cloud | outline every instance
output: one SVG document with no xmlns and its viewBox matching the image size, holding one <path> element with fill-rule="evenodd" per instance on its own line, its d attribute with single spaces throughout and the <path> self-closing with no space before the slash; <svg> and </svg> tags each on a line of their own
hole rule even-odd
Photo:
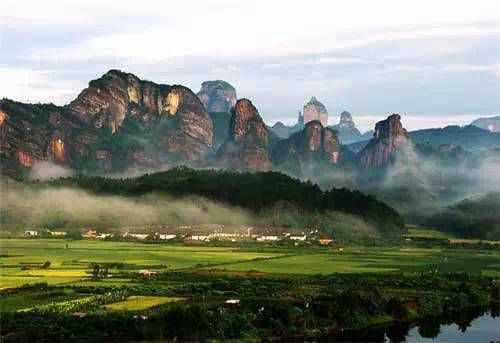
<svg viewBox="0 0 500 343">
<path fill-rule="evenodd" d="M 469 64 L 449 64 L 444 66 L 443 68 L 445 71 L 456 72 L 489 72 L 494 74 L 498 76 L 500 76 L 500 63 L 496 63 L 498 64 L 485 65 Z"/>
<path fill-rule="evenodd" d="M 99 77 L 111 68 L 118 68 L 159 83 L 183 84 L 197 91 L 204 80 L 217 78 L 225 79 L 235 85 L 239 95 L 253 99 L 266 120 L 272 122 L 278 118 L 292 120 L 308 96 L 315 95 L 323 101 L 334 117 L 346 108 L 356 115 L 381 117 L 388 112 L 410 112 L 425 119 L 436 113 L 444 117 L 460 113 L 490 114 L 500 108 L 500 102 L 492 90 L 499 87 L 497 65 L 500 58 L 500 41 L 499 2 L 491 0 L 479 0 L 471 3 L 448 0 L 438 1 L 401 2 L 397 0 L 333 2 L 315 0 L 307 1 L 247 1 L 213 0 L 200 2 L 192 0 L 179 2 L 151 1 L 146 5 L 135 1 L 105 2 L 94 0 L 57 1 L 43 2 L 31 0 L 22 1 L 2 0 L 0 4 L 0 76 L 2 80 L 0 95 L 22 101 L 66 104 L 83 89 L 89 80 Z M 482 73 L 480 78 L 466 73 L 466 69 Z"/>
</svg>

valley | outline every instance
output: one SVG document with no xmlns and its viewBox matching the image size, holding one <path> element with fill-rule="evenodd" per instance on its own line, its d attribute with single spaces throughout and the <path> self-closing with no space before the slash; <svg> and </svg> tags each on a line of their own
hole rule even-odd
<svg viewBox="0 0 500 343">
<path fill-rule="evenodd" d="M 414 227 L 409 230 L 405 240 L 372 245 L 335 243 L 331 246 L 296 246 L 292 243 L 211 242 L 203 243 L 172 243 L 23 238 L 0 239 L 1 252 L 0 261 L 0 310 L 2 314 L 2 333 L 8 337 L 9 328 L 17 328 L 13 333 L 17 338 L 28 337 L 57 341 L 71 334 L 84 339 L 97 339 L 100 335 L 97 322 L 107 323 L 105 331 L 118 330 L 121 338 L 140 337 L 150 339 L 175 336 L 184 339 L 211 337 L 217 331 L 217 337 L 236 338 L 259 342 L 261 335 L 289 335 L 293 332 L 311 337 L 337 335 L 340 329 L 361 330 L 374 327 L 389 329 L 394 325 L 423 323 L 430 316 L 446 316 L 467 326 L 466 318 L 453 319 L 454 311 L 471 311 L 470 321 L 475 317 L 478 309 L 496 305 L 500 294 L 491 281 L 500 276 L 500 251 L 495 245 L 500 242 L 456 242 L 453 236 L 440 234 L 430 229 Z M 321 308 L 328 306 L 341 306 L 344 296 L 359 298 L 359 302 L 347 312 L 331 312 L 327 315 Z M 185 327 L 179 320 L 194 315 L 205 324 L 195 329 Z M 261 316 L 280 323 L 281 331 L 265 325 Z M 299 311 L 307 314 L 305 323 L 292 313 Z M 162 318 L 171 318 L 175 326 L 159 324 Z M 55 327 L 44 321 L 48 318 L 59 324 Z M 151 324 L 157 329 L 149 332 L 143 330 Z M 216 319 L 219 312 L 224 313 L 223 319 Z M 32 321 L 29 327 L 22 323 L 27 320 Z M 82 324 L 86 332 L 78 332 Z"/>
</svg>

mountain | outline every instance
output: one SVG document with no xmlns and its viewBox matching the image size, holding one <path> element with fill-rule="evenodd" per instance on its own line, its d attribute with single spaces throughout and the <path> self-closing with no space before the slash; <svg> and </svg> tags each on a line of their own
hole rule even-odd
<svg viewBox="0 0 500 343">
<path fill-rule="evenodd" d="M 500 131 L 500 116 L 495 116 L 497 117 L 492 117 L 480 118 L 472 122 L 470 125 L 476 126 L 485 130 L 495 133 L 499 133 Z"/>
<path fill-rule="evenodd" d="M 311 121 L 316 121 L 314 120 L 320 121 L 323 126 L 326 127 L 328 122 L 328 112 L 326 108 L 317 98 L 313 96 L 309 101 L 309 102 L 304 105 L 303 110 L 303 124 L 306 124 Z"/>
<path fill-rule="evenodd" d="M 343 111 L 340 116 L 340 120 L 339 124 L 330 127 L 336 131 L 337 131 L 339 137 L 342 144 L 350 144 L 359 141 L 363 140 L 363 136 L 359 130 L 357 129 L 350 113 L 346 111 Z"/>
<path fill-rule="evenodd" d="M 443 145 L 453 145 L 460 146 L 467 151 L 471 152 L 475 152 L 483 150 L 488 150 L 500 148 L 500 133 L 488 131 L 472 125 L 462 126 L 449 126 L 442 128 L 435 128 L 418 130 L 409 132 L 410 139 L 418 144 L 424 144 L 433 146 L 434 148 L 438 148 Z M 370 141 L 366 140 L 349 144 L 349 149 L 354 152 L 361 151 Z"/>
<path fill-rule="evenodd" d="M 81 176 L 72 178 L 64 178 L 51 181 L 49 185 L 81 188 L 96 194 L 112 194 L 135 197 L 155 192 L 167 194 L 179 199 L 186 196 L 198 196 L 251 211 L 257 217 L 271 217 L 271 226 L 281 219 L 275 217 L 281 213 L 284 221 L 292 217 L 301 219 L 304 223 L 318 214 L 329 227 L 337 223 L 328 221 L 327 215 L 333 211 L 359 216 L 369 224 L 374 224 L 381 234 L 394 234 L 399 235 L 404 225 L 402 217 L 394 210 L 374 197 L 365 195 L 359 191 L 333 188 L 323 191 L 317 185 L 299 180 L 277 172 L 240 173 L 226 170 L 198 170 L 182 167 L 178 167 L 162 172 L 147 174 L 140 177 L 123 179 Z M 323 224 L 312 221 L 314 226 L 322 228 Z"/>
<path fill-rule="evenodd" d="M 265 170 L 270 169 L 271 165 L 268 153 L 270 134 L 258 111 L 249 99 L 239 99 L 235 105 L 229 128 L 229 138 L 221 147 L 217 153 L 217 158 L 220 164 L 223 166 L 238 170 Z"/>
<path fill-rule="evenodd" d="M 210 117 L 213 123 L 213 135 L 214 147 L 217 151 L 229 138 L 229 132 L 231 119 L 232 115 L 231 112 L 209 112 Z"/>
<path fill-rule="evenodd" d="M 149 168 L 172 165 L 180 161 L 184 163 L 203 164 L 207 157 L 214 154 L 213 143 L 213 123 L 197 96 L 188 88 L 178 85 L 164 85 L 142 80 L 134 75 L 115 70 L 111 70 L 100 78 L 90 82 L 89 87 L 84 90 L 67 106 L 23 104 L 4 99 L 0 103 L 0 109 L 2 113 L 0 151 L 2 162 L 8 166 L 6 172 L 11 173 L 26 172 L 38 162 L 47 161 L 83 171 L 100 172 L 122 171 L 130 167 Z"/>
<path fill-rule="evenodd" d="M 456 126 L 449 126 L 442 128 L 418 130 L 410 132 L 410 136 L 415 143 L 429 144 L 435 147 L 438 147 L 444 144 L 448 144 L 459 145 L 467 151 L 475 151 L 495 148 L 500 147 L 500 133 L 491 132 L 480 128 L 476 126 L 469 125 L 464 127 Z"/>
<path fill-rule="evenodd" d="M 491 240 L 496 240 L 500 239 L 500 193 L 491 192 L 485 195 L 472 197 L 455 203 L 445 209 L 434 215 L 428 220 L 428 224 L 439 227 L 460 237 Z"/>
<path fill-rule="evenodd" d="M 271 127 L 269 127 L 269 130 L 273 132 L 277 137 L 281 139 L 285 139 L 289 137 L 294 133 L 299 131 L 304 128 L 303 127 L 302 125 L 296 124 L 292 126 L 288 126 L 284 124 L 281 122 L 277 122 Z"/>
<path fill-rule="evenodd" d="M 377 123 L 375 127 L 375 132 L 373 137 L 359 154 L 360 164 L 362 168 L 378 168 L 388 166 L 396 152 L 400 151 L 405 148 L 410 141 L 408 133 L 403 127 L 401 122 L 401 118 L 399 114 L 393 114 L 386 119 Z"/>
<path fill-rule="evenodd" d="M 288 139 L 281 140 L 274 145 L 272 151 L 272 159 L 274 164 L 285 169 L 289 169 L 295 173 L 301 175 L 314 168 L 319 164 L 335 165 L 339 163 L 340 155 L 340 143 L 336 132 L 330 128 L 322 126 L 321 122 L 317 121 L 311 121 L 306 124 L 304 129 L 291 135 Z"/>
<path fill-rule="evenodd" d="M 216 80 L 214 81 L 206 81 L 202 83 L 201 90 L 197 94 L 198 97 L 203 104 L 205 108 L 208 112 L 218 112 L 229 113 L 236 103 L 237 99 L 236 91 L 234 87 L 226 81 L 220 80 Z"/>
</svg>

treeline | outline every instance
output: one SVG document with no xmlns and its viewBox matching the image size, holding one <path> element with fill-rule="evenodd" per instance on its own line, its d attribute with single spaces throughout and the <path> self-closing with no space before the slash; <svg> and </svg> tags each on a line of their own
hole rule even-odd
<svg viewBox="0 0 500 343">
<path fill-rule="evenodd" d="M 433 226 L 441 228 L 458 236 L 464 238 L 479 239 L 496 240 L 500 240 L 500 193 L 491 193 L 479 198 L 475 198 L 467 199 L 449 207 L 443 211 L 433 216 L 429 220 L 429 224 Z"/>
<path fill-rule="evenodd" d="M 405 225 L 402 217 L 393 209 L 373 196 L 366 195 L 358 191 L 332 188 L 328 191 L 323 191 L 315 184 L 298 180 L 277 172 L 241 173 L 229 171 L 213 170 L 195 170 L 185 167 L 179 167 L 163 172 L 148 174 L 135 178 L 122 178 L 116 179 L 100 177 L 79 176 L 54 180 L 49 183 L 54 186 L 74 186 L 89 190 L 97 194 L 109 194 L 127 196 L 138 196 L 153 192 L 158 193 L 164 192 L 172 196 L 177 196 L 181 197 L 195 195 L 247 209 L 256 213 L 273 207 L 279 204 L 289 204 L 298 208 L 306 213 L 324 213 L 330 211 L 337 211 L 359 216 L 366 221 L 375 225 L 384 232 L 398 232 Z"/>
</svg>

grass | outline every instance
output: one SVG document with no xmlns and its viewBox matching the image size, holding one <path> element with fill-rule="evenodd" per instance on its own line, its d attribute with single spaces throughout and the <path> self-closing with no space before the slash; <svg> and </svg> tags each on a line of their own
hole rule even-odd
<svg viewBox="0 0 500 343">
<path fill-rule="evenodd" d="M 44 305 L 54 302 L 62 302 L 81 298 L 89 295 L 82 295 L 70 290 L 65 290 L 58 292 L 46 292 L 42 291 L 30 292 L 24 292 L 0 297 L 0 312 L 8 312 L 21 311 L 26 309 Z"/>
<path fill-rule="evenodd" d="M 108 304 L 104 306 L 106 310 L 111 311 L 139 311 L 147 309 L 152 307 L 169 303 L 184 301 L 186 298 L 174 297 L 148 296 L 130 296 L 124 301 Z"/>
<path fill-rule="evenodd" d="M 1 254 L 0 261 L 0 288 L 15 288 L 25 284 L 45 282 L 52 285 L 115 286 L 140 282 L 134 275 L 141 269 L 149 269 L 157 271 L 181 270 L 218 269 L 236 273 L 240 272 L 255 271 L 266 273 L 289 274 L 371 273 L 404 272 L 414 272 L 428 269 L 430 265 L 437 266 L 440 272 L 455 272 L 462 271 L 475 274 L 496 275 L 500 272 L 500 251 L 457 248 L 362 247 L 348 246 L 341 252 L 335 249 L 330 249 L 264 248 L 249 250 L 238 248 L 199 246 L 165 245 L 124 242 L 80 241 L 70 241 L 51 239 L 44 240 L 0 239 Z M 112 277 L 101 281 L 92 281 L 89 276 L 89 264 L 91 263 L 110 264 L 110 273 Z M 46 270 L 41 267 L 46 260 L 52 264 Z"/>
<path fill-rule="evenodd" d="M 500 272 L 499 264 L 500 258 L 500 251 L 476 251 L 468 249 L 461 249 L 455 248 L 449 249 L 411 248 L 345 248 L 343 252 L 334 251 L 318 254 L 308 254 L 286 257 L 224 265 L 223 268 L 229 271 L 255 271 L 269 273 L 325 274 L 338 273 L 380 273 L 397 271 L 404 272 L 414 272 L 428 269 L 430 265 L 437 265 L 440 272 L 466 272 L 479 275 L 484 269 L 488 273 Z"/>
<path fill-rule="evenodd" d="M 50 284 L 56 284 L 76 282 L 87 278 L 90 263 L 109 264 L 115 264 L 115 268 L 111 268 L 110 273 L 114 273 L 126 271 L 133 272 L 141 269 L 172 270 L 252 260 L 258 258 L 278 257 L 278 253 L 267 253 L 253 252 L 230 248 L 208 247 L 191 247 L 123 242 L 81 241 L 69 241 L 57 239 L 39 239 L 35 240 L 17 239 L 0 239 L 1 256 L 0 261 L 0 288 L 7 288 L 16 287 L 29 283 L 46 282 Z M 42 264 L 46 261 L 51 261 L 51 266 L 47 269 L 41 269 Z"/>
<path fill-rule="evenodd" d="M 407 226 L 407 230 L 408 230 L 407 234 L 405 234 L 405 238 L 417 238 L 440 239 L 450 239 L 454 238 L 454 236 L 448 233 L 443 232 L 432 228 L 427 228 L 415 226 Z"/>
</svg>

